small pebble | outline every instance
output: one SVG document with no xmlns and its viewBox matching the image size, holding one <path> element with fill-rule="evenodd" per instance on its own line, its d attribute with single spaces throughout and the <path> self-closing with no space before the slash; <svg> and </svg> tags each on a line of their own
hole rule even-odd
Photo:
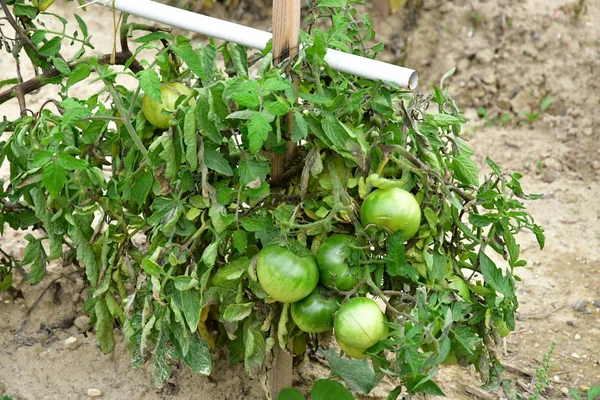
<svg viewBox="0 0 600 400">
<path fill-rule="evenodd" d="M 75 319 L 74 324 L 80 332 L 84 332 L 88 330 L 89 328 L 90 318 L 86 315 L 81 315 Z"/>
<path fill-rule="evenodd" d="M 580 340 L 581 338 L 582 337 L 578 334 L 575 334 L 574 337 L 575 340 Z"/>
<path fill-rule="evenodd" d="M 78 337 L 72 336 L 66 339 L 65 338 L 64 345 L 65 347 L 70 350 L 74 350 L 80 347 L 81 345 L 81 341 L 80 341 L 76 338 Z"/>
<path fill-rule="evenodd" d="M 559 382 L 560 381 L 560 377 L 557 375 L 556 374 L 553 378 L 553 379 L 555 382 Z"/>
<path fill-rule="evenodd" d="M 578 359 L 581 357 L 576 353 L 572 353 L 571 356 L 572 357 Z"/>
<path fill-rule="evenodd" d="M 580 300 L 575 301 L 572 306 L 575 311 L 582 311 L 586 308 L 588 301 L 584 299 L 580 299 Z"/>
<path fill-rule="evenodd" d="M 102 396 L 102 392 L 98 389 L 90 388 L 92 389 L 88 389 L 87 392 L 88 397 L 100 397 Z"/>
<path fill-rule="evenodd" d="M 570 394 L 569 393 L 569 392 L 568 388 L 564 387 L 562 387 L 561 390 L 562 393 L 566 395 Z"/>
<path fill-rule="evenodd" d="M 593 300 L 593 305 L 599 308 L 600 308 L 600 298 L 598 299 Z"/>
</svg>

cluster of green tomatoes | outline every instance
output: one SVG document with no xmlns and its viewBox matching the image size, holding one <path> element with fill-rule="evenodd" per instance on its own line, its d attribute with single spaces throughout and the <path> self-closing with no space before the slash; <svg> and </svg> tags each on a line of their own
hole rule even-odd
<svg viewBox="0 0 600 400">
<path fill-rule="evenodd" d="M 296 325 L 303 331 L 309 333 L 320 333 L 334 329 L 336 341 L 345 354 L 354 358 L 366 358 L 365 350 L 387 337 L 388 329 L 387 319 L 377 303 L 369 297 L 353 297 L 341 304 L 342 300 L 341 292 L 354 293 L 362 271 L 351 271 L 348 261 L 354 246 L 350 235 L 342 234 L 334 234 L 324 240 L 318 249 L 315 258 L 311 255 L 299 255 L 288 249 L 275 244 L 268 245 L 260 251 L 257 261 L 257 272 L 258 280 L 264 290 L 272 299 L 284 303 L 291 303 L 291 315 Z M 412 194 L 400 188 L 375 190 L 365 198 L 361 207 L 361 222 L 368 231 L 377 227 L 393 232 L 401 230 L 406 240 L 415 235 L 419 228 L 421 217 L 421 212 L 418 202 Z"/>
</svg>

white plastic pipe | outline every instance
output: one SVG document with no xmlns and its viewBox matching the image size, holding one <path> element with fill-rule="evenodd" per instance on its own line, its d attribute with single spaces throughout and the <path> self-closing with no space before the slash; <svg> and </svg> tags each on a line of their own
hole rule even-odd
<svg viewBox="0 0 600 400">
<path fill-rule="evenodd" d="M 196 13 L 148 0 L 98 0 L 89 3 L 95 3 L 116 9 L 123 12 L 164 24 L 242 45 L 248 47 L 263 50 L 272 37 L 271 33 Z M 393 82 L 404 88 L 415 89 L 418 84 L 418 73 L 410 69 L 362 57 L 332 49 L 328 49 L 325 60 L 332 68 L 338 71 L 356 75 L 369 79 Z"/>
</svg>

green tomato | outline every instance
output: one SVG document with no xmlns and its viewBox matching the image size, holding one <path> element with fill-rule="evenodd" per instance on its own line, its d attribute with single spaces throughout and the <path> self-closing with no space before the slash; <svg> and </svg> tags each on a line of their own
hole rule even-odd
<svg viewBox="0 0 600 400">
<path fill-rule="evenodd" d="M 324 240 L 317 252 L 316 258 L 319 269 L 321 281 L 323 285 L 329 288 L 345 291 L 352 289 L 357 283 L 357 279 L 350 271 L 347 260 L 351 253 L 351 239 L 349 235 L 336 234 Z"/>
<path fill-rule="evenodd" d="M 347 356 L 351 358 L 358 359 L 364 359 L 369 357 L 369 355 L 368 354 L 364 354 L 365 349 L 360 349 L 345 345 L 344 343 L 338 340 L 337 342 L 340 347 Z"/>
<path fill-rule="evenodd" d="M 494 333 L 498 333 L 501 338 L 505 338 L 507 336 L 511 333 L 510 329 L 507 326 L 506 322 L 500 319 L 496 320 L 493 320 L 495 327 L 493 330 Z"/>
<path fill-rule="evenodd" d="M 178 98 L 182 95 L 187 96 L 191 94 L 191 89 L 180 83 L 175 82 L 173 83 L 163 83 L 160 87 L 162 104 L 160 104 L 146 94 L 142 100 L 142 109 L 145 117 L 154 127 L 161 129 L 169 129 L 169 121 L 172 117 L 171 115 L 162 113 L 165 111 L 172 113 L 175 109 L 175 105 Z M 195 107 L 195 101 L 191 99 L 190 104 Z"/>
<path fill-rule="evenodd" d="M 310 255 L 304 256 L 300 256 L 289 250 L 275 244 L 271 244 L 262 249 L 258 255 L 257 264 L 257 271 L 258 281 L 267 294 L 277 301 L 288 303 L 293 303 L 302 299 L 307 296 L 316 288 L 319 278 L 319 272 L 314 258 Z"/>
<path fill-rule="evenodd" d="M 470 293 L 469 288 L 465 281 L 458 277 L 455 277 L 450 280 L 449 279 L 448 287 L 452 289 L 457 292 L 458 292 L 459 296 L 465 300 L 469 300 L 470 296 Z"/>
<path fill-rule="evenodd" d="M 293 319 L 296 324 L 302 331 L 310 333 L 318 333 L 325 332 L 333 328 L 334 313 L 339 309 L 339 304 L 341 301 L 341 296 L 330 296 L 328 291 L 321 287 L 317 287 L 310 295 L 291 305 L 291 314 Z"/>
<path fill-rule="evenodd" d="M 388 189 L 378 189 L 369 194 L 365 199 L 362 204 L 360 213 L 362 226 L 375 225 L 381 228 L 386 228 L 393 232 L 401 230 L 406 241 L 413 237 L 418 231 L 421 219 L 421 210 L 419 204 L 414 196 L 407 191 L 400 188 L 392 188 Z"/>
<path fill-rule="evenodd" d="M 386 337 L 389 330 L 385 316 L 375 301 L 371 299 L 363 297 L 357 297 L 349 300 L 341 306 L 336 315 L 334 321 L 334 327 L 336 339 L 339 343 L 344 343 L 344 345 L 358 349 L 367 349 Z"/>
</svg>

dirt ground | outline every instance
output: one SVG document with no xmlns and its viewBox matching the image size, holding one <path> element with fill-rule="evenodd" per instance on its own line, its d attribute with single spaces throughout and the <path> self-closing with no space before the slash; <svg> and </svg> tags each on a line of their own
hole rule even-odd
<svg viewBox="0 0 600 400">
<path fill-rule="evenodd" d="M 382 21 L 373 13 L 381 40 L 386 43 L 385 61 L 403 60 L 406 65 L 420 71 L 421 91 L 427 92 L 449 68 L 458 67 L 449 81 L 452 93 L 470 121 L 466 132 L 484 174 L 485 156 L 491 157 L 503 168 L 524 173 L 523 186 L 528 193 L 544 193 L 543 199 L 528 203 L 529 210 L 546 231 L 546 248 L 540 252 L 531 233 L 521 234 L 522 254 L 530 263 L 518 273 L 522 279 L 518 286 L 520 305 L 516 331 L 507 337 L 501 351 L 508 375 L 525 396 L 531 389 L 532 375 L 554 340 L 556 346 L 549 375 L 552 382 L 543 398 L 564 399 L 566 388 L 582 390 L 600 382 L 600 235 L 600 187 L 597 175 L 600 171 L 600 118 L 597 113 L 600 95 L 600 2 L 587 0 L 588 10 L 577 18 L 573 10 L 574 0 L 477 0 L 425 1 L 418 13 L 411 15 L 412 24 L 407 24 L 407 14 L 400 13 Z M 105 399 L 260 399 L 264 397 L 260 384 L 247 378 L 242 368 L 229 366 L 224 354 L 214 353 L 214 372 L 210 379 L 196 375 L 185 368 L 176 369 L 167 386 L 159 392 L 152 385 L 150 374 L 144 369 L 135 370 L 129 367 L 129 353 L 120 343 L 111 355 L 102 355 L 92 334 L 81 329 L 83 281 L 58 265 L 53 265 L 47 277 L 38 286 L 18 285 L 24 298 L 2 293 L 0 301 L 0 392 L 16 399 L 87 399 L 89 389 L 99 389 Z M 450 399 L 477 399 L 471 388 L 480 384 L 475 371 L 449 367 L 441 369 L 438 380 Z M 100 7 L 91 7 L 85 17 L 95 38 L 98 53 L 110 51 L 112 15 Z M 222 18 L 235 19 L 260 28 L 268 28 L 268 14 L 261 8 L 243 3 L 232 15 L 219 5 L 206 12 Z M 24 233 L 9 231 L 0 240 L 2 247 L 21 257 L 24 249 Z M 302 385 L 327 371 L 318 365 L 301 365 L 295 373 L 295 384 Z M 0 58 L 0 81 L 12 77 L 13 60 L 3 52 Z M 19 111 L 16 101 L 1 105 L 0 114 L 14 117 Z M 29 100 L 33 107 L 54 94 L 48 87 Z M 63 16 L 74 12 L 73 4 L 56 4 L 54 11 Z M 385 386 L 369 397 L 385 398 Z M 6 178 L 8 171 L 4 164 L 0 178 Z M 74 343 L 65 340 L 71 336 L 77 339 Z"/>
</svg>

